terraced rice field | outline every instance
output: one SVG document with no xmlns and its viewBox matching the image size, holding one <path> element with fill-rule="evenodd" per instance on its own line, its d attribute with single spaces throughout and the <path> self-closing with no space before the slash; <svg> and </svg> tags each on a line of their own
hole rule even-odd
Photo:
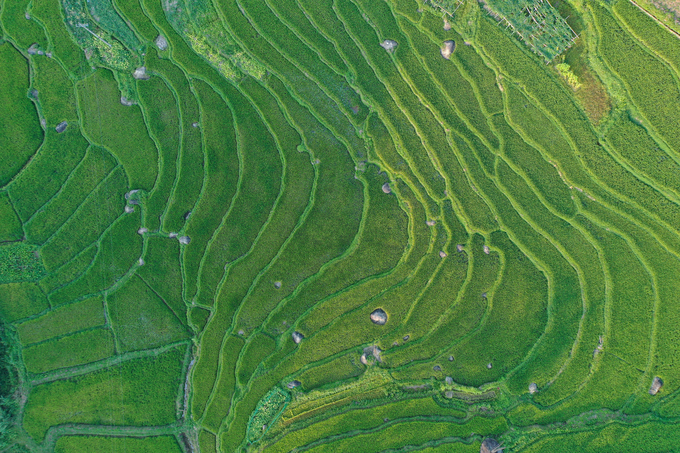
<svg viewBox="0 0 680 453">
<path fill-rule="evenodd" d="M 541 2 L 382 0 L 0 0 L 0 452 L 373 452 L 383 451 L 474 452 L 492 437 L 508 452 L 572 451 L 676 451 L 680 435 L 680 40 L 654 7 L 622 0 Z M 541 36 L 529 38 L 536 17 L 554 20 L 560 37 L 541 26 Z M 521 37 L 497 15 L 500 11 L 522 26 Z"/>
</svg>

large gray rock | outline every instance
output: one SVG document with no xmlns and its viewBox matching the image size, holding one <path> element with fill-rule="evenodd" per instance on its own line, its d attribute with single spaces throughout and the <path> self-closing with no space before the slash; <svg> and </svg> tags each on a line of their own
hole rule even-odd
<svg viewBox="0 0 680 453">
<path fill-rule="evenodd" d="M 649 394 L 653 396 L 656 395 L 663 385 L 663 381 L 662 379 L 658 377 L 654 377 L 653 381 L 649 390 Z"/>
<path fill-rule="evenodd" d="M 133 73 L 133 77 L 138 80 L 146 80 L 150 78 L 150 76 L 146 73 L 146 69 L 144 65 L 140 67 L 135 69 Z"/>
<path fill-rule="evenodd" d="M 380 44 L 383 48 L 389 52 L 393 52 L 397 48 L 398 44 L 395 40 L 386 39 Z"/>
<path fill-rule="evenodd" d="M 482 443 L 480 449 L 480 453 L 502 453 L 503 449 L 500 445 L 495 439 L 491 438 L 486 438 Z"/>
<path fill-rule="evenodd" d="M 447 40 L 445 41 L 444 41 L 441 49 L 441 53 L 442 57 L 448 60 L 449 60 L 451 55 L 455 49 L 455 42 L 452 40 Z"/>
<path fill-rule="evenodd" d="M 292 333 L 292 335 L 293 341 L 297 344 L 298 344 L 305 338 L 304 335 L 299 332 L 296 331 Z"/>
<path fill-rule="evenodd" d="M 65 131 L 68 125 L 67 121 L 62 121 L 62 122 L 58 124 L 55 128 L 55 129 L 57 133 L 61 133 Z"/>
<path fill-rule="evenodd" d="M 158 36 L 155 41 L 155 43 L 159 50 L 163 51 L 167 49 L 168 45 L 168 43 L 166 39 L 163 35 L 158 35 Z"/>
<path fill-rule="evenodd" d="M 387 321 L 388 317 L 386 313 L 383 309 L 379 308 L 375 310 L 370 314 L 370 318 L 372 322 L 378 325 L 385 325 Z"/>
</svg>

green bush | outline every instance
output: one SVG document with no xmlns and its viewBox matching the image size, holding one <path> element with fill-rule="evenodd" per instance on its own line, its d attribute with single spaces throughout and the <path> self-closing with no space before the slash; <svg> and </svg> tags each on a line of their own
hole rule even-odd
<svg viewBox="0 0 680 453">
<path fill-rule="evenodd" d="M 278 417 L 285 408 L 290 399 L 290 395 L 286 392 L 279 388 L 275 387 L 261 399 L 252 415 L 248 425 L 247 442 L 252 443 L 259 439 L 271 424 L 275 422 Z"/>
<path fill-rule="evenodd" d="M 0 245 L 0 284 L 33 281 L 39 280 L 46 272 L 38 248 L 29 244 L 21 242 Z"/>
</svg>

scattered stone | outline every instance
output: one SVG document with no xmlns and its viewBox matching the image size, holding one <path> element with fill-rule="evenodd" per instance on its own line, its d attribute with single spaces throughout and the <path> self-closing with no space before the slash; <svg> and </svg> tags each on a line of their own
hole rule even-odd
<svg viewBox="0 0 680 453">
<path fill-rule="evenodd" d="M 301 384 L 301 382 L 297 380 L 293 380 L 287 384 L 287 388 L 292 389 L 293 389 L 300 386 Z"/>
<path fill-rule="evenodd" d="M 274 286 L 276 289 L 280 289 L 282 285 L 282 282 L 280 281 L 276 281 L 274 282 Z"/>
<path fill-rule="evenodd" d="M 48 58 L 52 58 L 52 53 L 50 52 L 46 52 L 45 54 Z M 42 55 L 42 51 L 40 51 L 39 54 Z"/>
<path fill-rule="evenodd" d="M 146 69 L 144 65 L 140 67 L 135 69 L 133 73 L 133 77 L 138 80 L 147 80 L 151 77 L 146 73 Z"/>
<path fill-rule="evenodd" d="M 453 383 L 453 378 L 450 376 L 446 376 L 445 381 L 447 385 L 452 385 Z"/>
<path fill-rule="evenodd" d="M 125 213 L 130 213 L 134 212 L 134 207 L 129 205 L 126 205 L 124 209 L 125 211 Z"/>
<path fill-rule="evenodd" d="M 157 35 L 159 36 L 155 39 L 155 43 L 158 49 L 162 51 L 166 50 L 168 46 L 168 43 L 166 39 L 163 35 Z"/>
<path fill-rule="evenodd" d="M 129 200 L 131 196 L 140 191 L 137 188 L 126 193 L 124 196 L 126 200 Z"/>
<path fill-rule="evenodd" d="M 384 183 L 382 186 L 382 191 L 387 194 L 391 193 L 391 189 L 389 183 Z"/>
<path fill-rule="evenodd" d="M 538 392 L 538 387 L 536 383 L 530 383 L 529 386 L 529 392 L 530 394 L 534 394 Z"/>
<path fill-rule="evenodd" d="M 59 133 L 63 133 L 66 129 L 68 125 L 67 121 L 61 121 L 55 128 L 56 132 Z"/>
<path fill-rule="evenodd" d="M 126 96 L 121 96 L 120 101 L 122 105 L 129 106 L 135 105 L 137 103 L 133 100 L 130 100 L 125 97 Z"/>
<path fill-rule="evenodd" d="M 188 236 L 180 236 L 178 239 L 180 244 L 188 245 L 191 241 L 191 238 Z"/>
<path fill-rule="evenodd" d="M 452 28 L 450 23 L 449 23 L 447 19 L 444 19 L 443 29 L 447 31 L 448 31 Z"/>
<path fill-rule="evenodd" d="M 436 221 L 434 220 L 427 220 L 426 223 L 428 226 L 434 226 L 436 223 Z"/>
<path fill-rule="evenodd" d="M 183 217 L 185 221 L 189 219 L 192 213 L 192 211 L 187 211 L 184 215 Z"/>
<path fill-rule="evenodd" d="M 389 420 L 389 418 L 384 418 L 384 422 L 387 423 Z"/>
<path fill-rule="evenodd" d="M 47 123 L 45 118 L 41 118 L 40 121 L 41 126 L 44 128 L 45 128 Z"/>
<path fill-rule="evenodd" d="M 454 358 L 451 354 L 448 359 L 450 362 L 454 361 Z"/>
<path fill-rule="evenodd" d="M 41 52 L 40 50 L 37 43 L 33 43 L 27 50 L 27 53 L 30 55 L 42 54 L 42 50 Z"/>
<path fill-rule="evenodd" d="M 487 366 L 488 369 L 492 369 L 492 363 L 488 363 Z"/>
<path fill-rule="evenodd" d="M 653 396 L 656 395 L 663 385 L 663 381 L 662 379 L 658 377 L 654 377 L 654 378 L 649 391 L 649 394 Z"/>
<path fill-rule="evenodd" d="M 30 14 L 27 12 L 25 14 L 25 18 L 28 20 L 32 19 L 31 18 Z"/>
<path fill-rule="evenodd" d="M 502 453 L 503 449 L 499 443 L 495 439 L 491 438 L 486 438 L 482 443 L 480 449 L 480 453 Z"/>
<path fill-rule="evenodd" d="M 175 238 L 179 235 L 178 234 L 174 232 L 170 232 L 172 233 L 169 233 L 168 237 L 171 238 Z"/>
<path fill-rule="evenodd" d="M 138 261 L 139 266 L 143 266 L 145 263 L 144 259 L 140 257 Z"/>
<path fill-rule="evenodd" d="M 464 246 L 462 244 L 458 244 L 456 247 L 458 252 L 463 252 L 464 250 Z"/>
<path fill-rule="evenodd" d="M 37 100 L 38 98 L 38 91 L 35 89 L 31 89 L 29 92 L 29 96 L 32 98 Z"/>
<path fill-rule="evenodd" d="M 483 292 L 482 294 L 482 298 L 485 299 L 487 299 L 487 292 Z"/>
<path fill-rule="evenodd" d="M 367 366 L 368 366 L 368 362 L 367 359 L 366 354 L 362 354 L 360 358 L 361 363 Z"/>
<path fill-rule="evenodd" d="M 410 339 L 410 335 L 407 335 L 403 337 L 403 341 L 408 341 Z"/>
<path fill-rule="evenodd" d="M 192 127 L 197 128 L 199 127 L 199 123 L 198 122 L 194 122 L 193 124 L 192 122 Z"/>
<path fill-rule="evenodd" d="M 440 250 L 439 255 L 442 258 L 446 258 L 448 256 L 446 252 L 442 251 L 441 252 Z"/>
<path fill-rule="evenodd" d="M 138 232 L 138 234 L 142 235 L 148 232 L 148 229 L 146 227 L 142 227 L 140 228 L 139 228 L 137 232 Z"/>
<path fill-rule="evenodd" d="M 396 41 L 387 39 L 380 44 L 383 48 L 389 52 L 393 52 L 397 48 L 398 44 Z"/>
<path fill-rule="evenodd" d="M 383 309 L 379 308 L 375 310 L 370 314 L 370 318 L 372 322 L 378 325 L 385 325 L 387 321 L 388 317 L 386 313 Z"/>
<path fill-rule="evenodd" d="M 292 333 L 292 335 L 293 341 L 297 344 L 298 344 L 304 339 L 304 335 L 299 332 L 296 331 Z"/>
<path fill-rule="evenodd" d="M 443 45 L 440 51 L 443 58 L 449 60 L 451 55 L 455 49 L 455 42 L 452 40 L 447 40 L 443 42 Z"/>
<path fill-rule="evenodd" d="M 436 365 L 433 367 L 433 371 L 441 371 L 441 367 L 438 365 Z"/>
<path fill-rule="evenodd" d="M 238 335 L 244 335 L 245 332 L 243 330 L 239 330 L 238 333 Z"/>
<path fill-rule="evenodd" d="M 490 255 L 490 248 L 486 245 L 484 245 L 483 249 L 484 253 L 488 255 L 489 253 Z"/>
<path fill-rule="evenodd" d="M 452 399 L 454 394 L 454 392 L 450 390 L 445 392 L 445 397 L 448 399 Z"/>
<path fill-rule="evenodd" d="M 320 164 L 320 160 L 318 158 L 314 160 L 313 163 L 315 165 L 316 165 Z"/>
</svg>

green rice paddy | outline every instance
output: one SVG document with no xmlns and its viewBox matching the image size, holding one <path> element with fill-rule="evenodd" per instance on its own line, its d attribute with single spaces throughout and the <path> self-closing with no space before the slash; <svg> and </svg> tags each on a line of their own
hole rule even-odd
<svg viewBox="0 0 680 453">
<path fill-rule="evenodd" d="M 0 452 L 381 452 L 385 451 L 476 452 L 492 437 L 508 452 L 573 451 L 674 452 L 680 440 L 680 127 L 680 40 L 661 11 L 625 0 L 225 0 L 0 0 Z"/>
</svg>

